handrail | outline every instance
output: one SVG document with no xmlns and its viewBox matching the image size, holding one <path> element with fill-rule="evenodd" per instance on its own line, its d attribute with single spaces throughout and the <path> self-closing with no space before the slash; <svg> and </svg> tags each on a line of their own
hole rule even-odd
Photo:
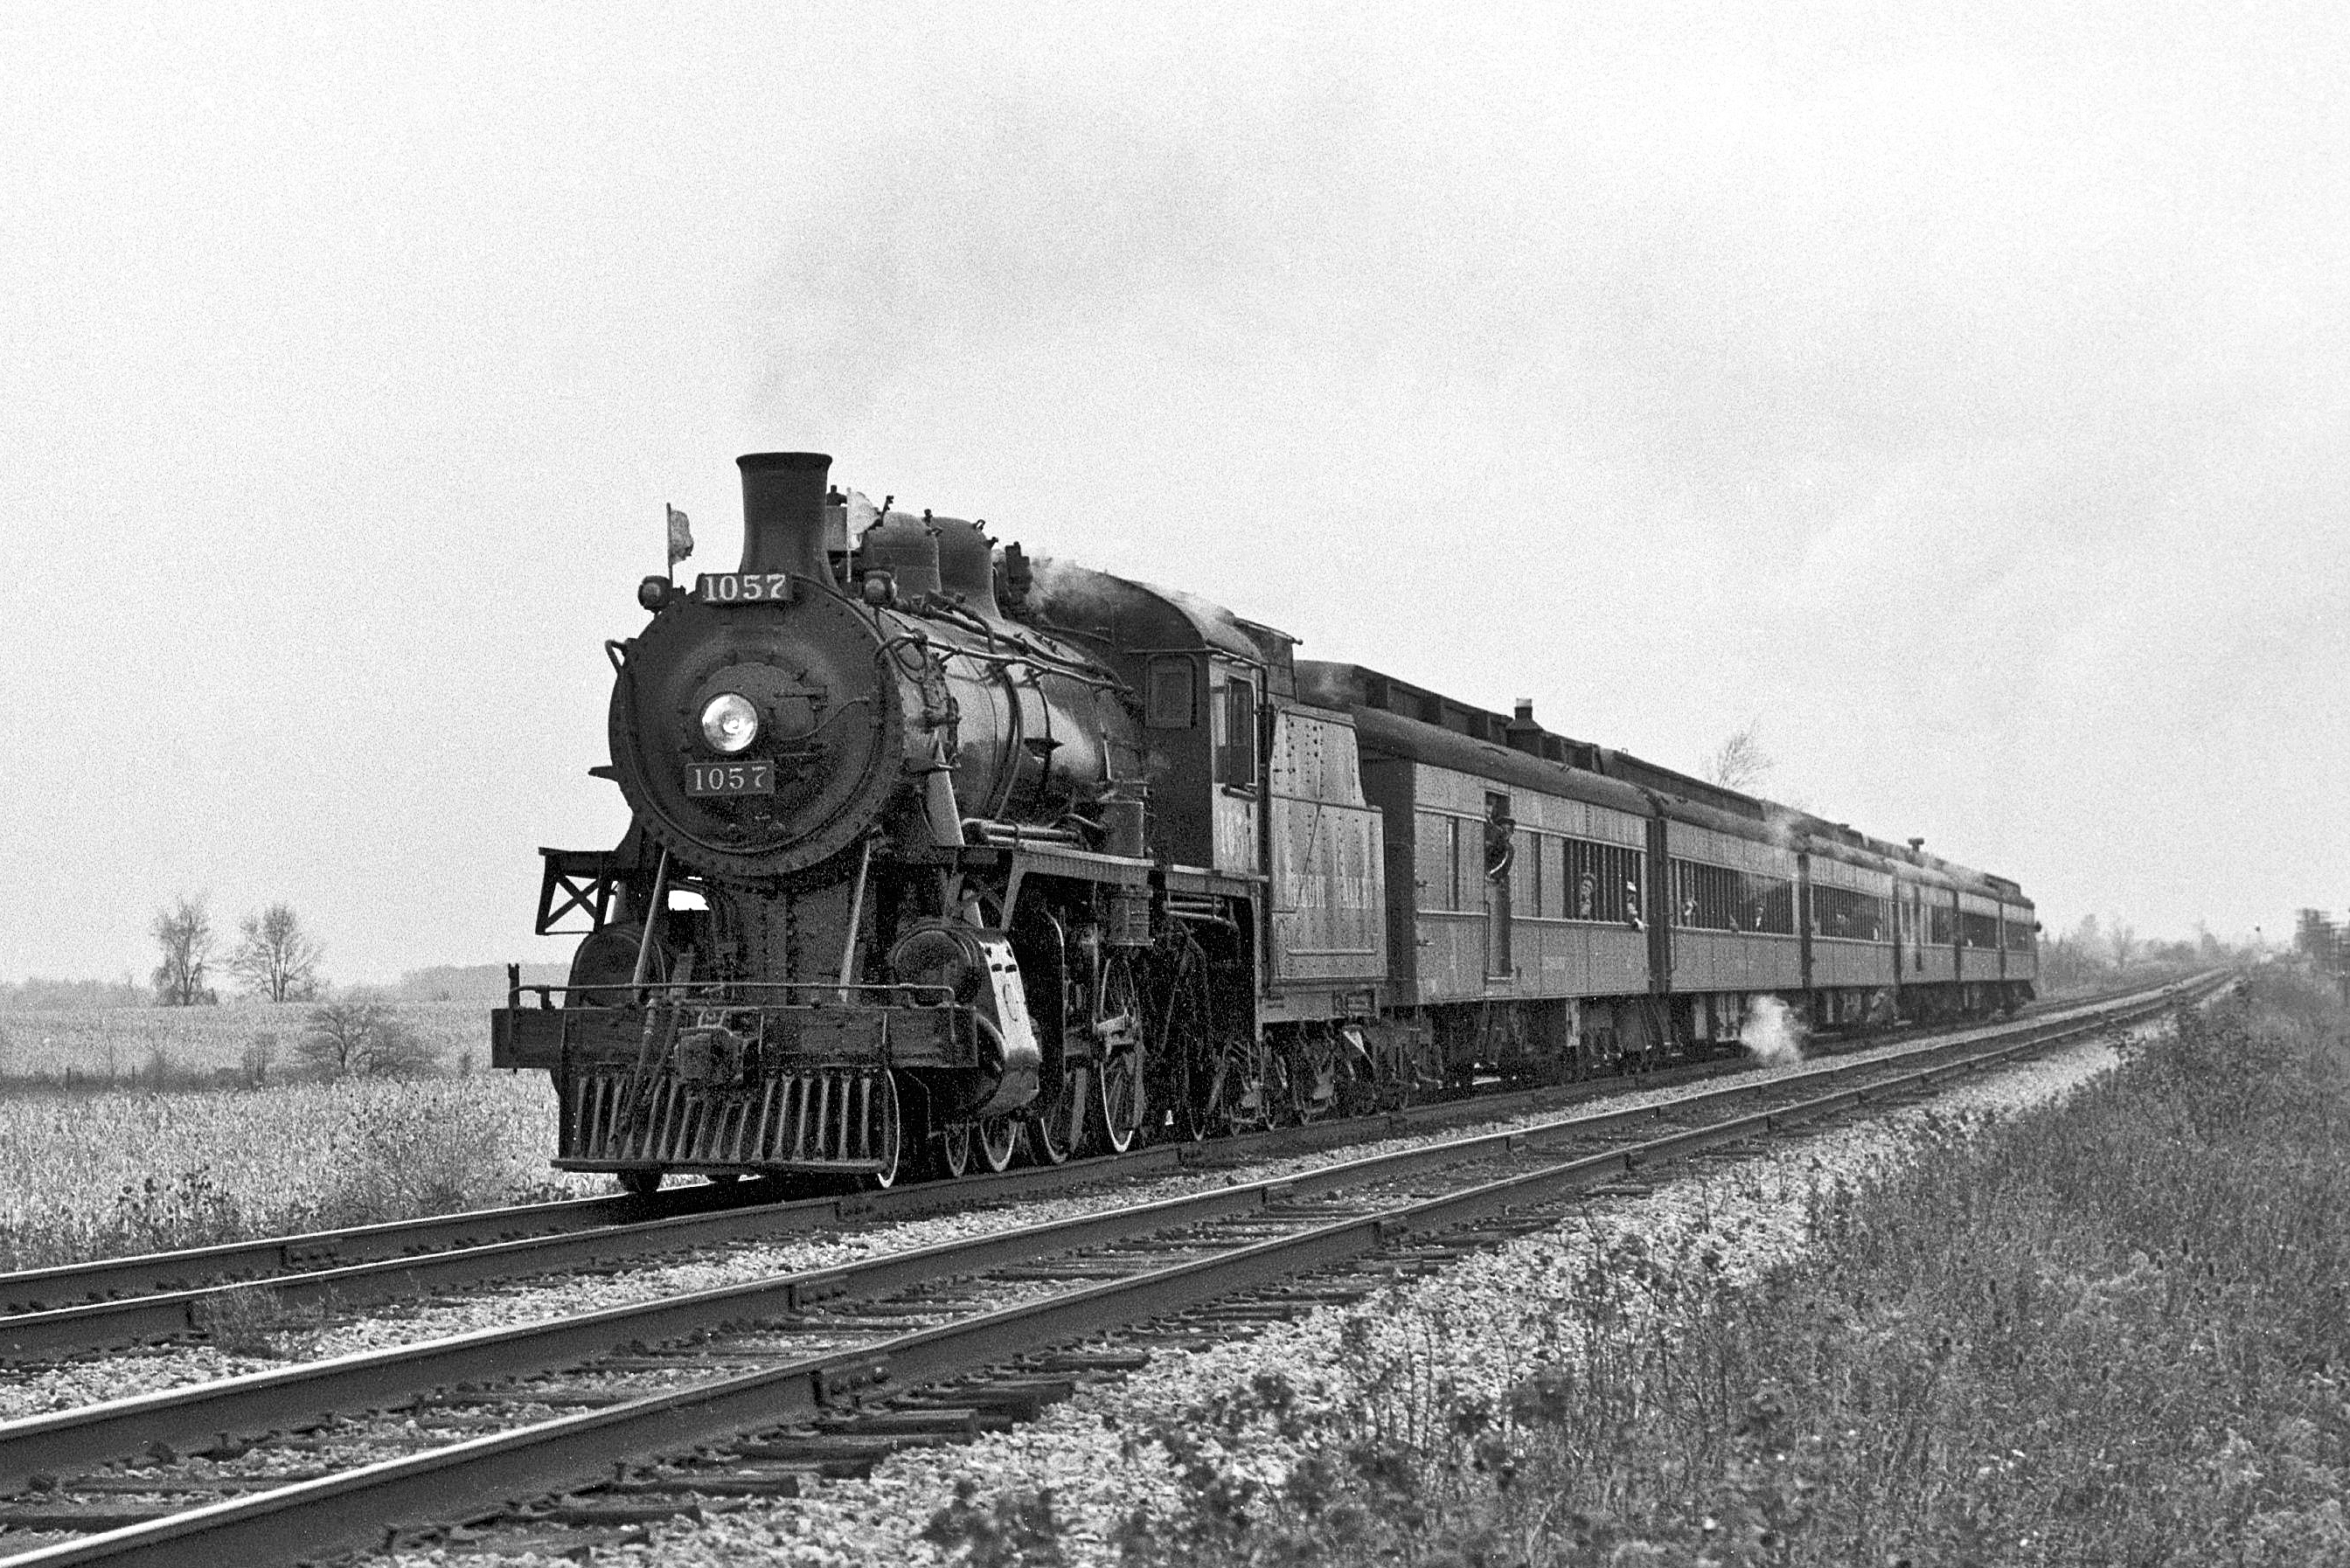
<svg viewBox="0 0 2350 1568">
<path fill-rule="evenodd" d="M 742 981 L 712 980 L 661 987 L 666 995 L 652 1004 L 676 1010 L 695 1008 L 750 1011 L 769 1005 L 824 1005 L 826 998 L 856 1000 L 868 1005 L 886 1002 L 930 1007 L 951 1006 L 955 997 L 951 986 L 927 982 L 857 982 L 845 985 L 836 981 Z M 627 983 L 575 984 L 543 983 L 520 985 L 514 995 L 536 994 L 541 1010 L 553 1010 L 555 996 L 589 998 L 610 996 L 634 1002 L 638 986 Z M 782 992 L 785 1000 L 778 1002 L 740 999 L 739 992 Z M 790 1001 L 792 992 L 808 993 L 806 1002 Z"/>
</svg>

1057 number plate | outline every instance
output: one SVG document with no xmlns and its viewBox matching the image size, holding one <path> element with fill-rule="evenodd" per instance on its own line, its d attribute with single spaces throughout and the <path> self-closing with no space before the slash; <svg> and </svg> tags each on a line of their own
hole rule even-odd
<svg viewBox="0 0 2350 1568">
<path fill-rule="evenodd" d="M 697 579 L 695 598 L 707 604 L 789 603 L 794 597 L 790 576 L 783 572 L 757 573 L 733 572 L 702 574 Z"/>
<path fill-rule="evenodd" d="M 691 797 L 770 795 L 775 790 L 774 763 L 768 760 L 731 763 L 691 763 L 685 769 L 684 780 L 685 793 Z"/>
</svg>

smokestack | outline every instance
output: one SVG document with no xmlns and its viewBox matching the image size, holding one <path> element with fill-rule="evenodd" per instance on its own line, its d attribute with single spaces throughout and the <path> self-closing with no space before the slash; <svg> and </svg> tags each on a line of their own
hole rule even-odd
<svg viewBox="0 0 2350 1568">
<path fill-rule="evenodd" d="M 744 524 L 743 557 L 739 570 L 744 573 L 786 572 L 821 583 L 830 581 L 826 548 L 828 454 L 811 452 L 748 453 L 737 459 L 743 479 Z"/>
</svg>

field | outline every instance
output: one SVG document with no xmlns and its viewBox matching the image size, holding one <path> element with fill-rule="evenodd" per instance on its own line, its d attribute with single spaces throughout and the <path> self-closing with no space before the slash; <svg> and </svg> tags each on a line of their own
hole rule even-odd
<svg viewBox="0 0 2350 1568">
<path fill-rule="evenodd" d="M 0 1271 L 609 1189 L 608 1182 L 549 1170 L 556 1107 L 544 1074 L 494 1072 L 410 1080 L 284 1084 L 249 1090 L 22 1094 L 0 1098 Z"/>
<path fill-rule="evenodd" d="M 1815 1192 L 1804 1255 L 1749 1285 L 1724 1287 L 1714 1256 L 1638 1248 L 1549 1285 L 1555 1344 L 1530 1343 L 1501 1397 L 1454 1385 L 1437 1349 L 1348 1345 L 1343 1386 L 1368 1393 L 1337 1405 L 1265 1375 L 1128 1442 L 1160 1450 L 1181 1481 L 1174 1514 L 1139 1514 L 1118 1546 L 1129 1567 L 1326 1562 L 1665 1568 L 1685 1564 L 2350 1564 L 2350 1013 L 2281 966 L 2262 972 L 2253 1001 L 2187 1018 L 2071 1099 L 1996 1123 L 1945 1123 L 1916 1163 L 1881 1183 Z M 929 1541 L 977 1561 L 1063 1561 L 1062 1520 L 1048 1491 L 967 1492 L 931 1522 Z"/>
<path fill-rule="evenodd" d="M 286 1068 L 307 1025 L 307 1006 L 237 1000 L 213 1007 L 101 1006 L 0 1009 L 0 1083 L 52 1082 L 139 1084 L 151 1087 L 210 1083 L 216 1072 L 238 1070 L 249 1047 L 265 1039 L 273 1046 L 278 1069 Z M 397 1002 L 398 1016 L 434 1051 L 442 1067 L 455 1072 L 486 1062 L 489 1003 L 469 1001 Z"/>
<path fill-rule="evenodd" d="M 308 1006 L 244 1002 L 185 1008 L 95 1005 L 0 1008 L 0 1271 L 605 1190 L 609 1183 L 551 1171 L 556 1108 L 545 1075 L 476 1071 L 486 1057 L 488 1002 L 469 999 L 396 1002 L 398 1019 L 431 1050 L 441 1074 L 403 1080 L 305 1081 L 294 1047 L 308 1027 Z M 274 1058 L 262 1084 L 254 1085 L 245 1068 L 257 1044 Z"/>
</svg>

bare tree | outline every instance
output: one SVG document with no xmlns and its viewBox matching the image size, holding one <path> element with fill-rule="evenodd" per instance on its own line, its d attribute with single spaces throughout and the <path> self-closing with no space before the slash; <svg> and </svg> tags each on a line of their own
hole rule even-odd
<svg viewBox="0 0 2350 1568">
<path fill-rule="evenodd" d="M 164 1005 L 192 1005 L 210 999 L 204 980 L 214 941 L 204 895 L 180 895 L 172 905 L 158 910 L 150 929 L 161 952 L 161 961 L 151 976 L 158 1000 Z"/>
<path fill-rule="evenodd" d="M 437 1053 L 415 1033 L 387 998 L 368 992 L 359 992 L 314 1006 L 308 1016 L 308 1030 L 296 1046 L 301 1060 L 323 1076 L 406 1076 L 430 1070 Z"/>
<path fill-rule="evenodd" d="M 241 941 L 228 961 L 228 967 L 252 992 L 273 1002 L 306 998 L 315 993 L 317 965 L 324 953 L 322 948 L 306 933 L 296 912 L 286 903 L 277 902 L 256 914 L 249 914 L 240 922 Z"/>
<path fill-rule="evenodd" d="M 1762 747 L 1759 716 L 1751 718 L 1731 733 L 1715 749 L 1707 761 L 1704 776 L 1711 783 L 1728 789 L 1744 791 L 1759 785 L 1775 767 L 1775 762 Z"/>
<path fill-rule="evenodd" d="M 2116 969 L 2127 969 L 2137 953 L 2140 945 L 2138 937 L 2133 927 L 2116 919 L 2110 923 L 2106 938 Z"/>
</svg>

